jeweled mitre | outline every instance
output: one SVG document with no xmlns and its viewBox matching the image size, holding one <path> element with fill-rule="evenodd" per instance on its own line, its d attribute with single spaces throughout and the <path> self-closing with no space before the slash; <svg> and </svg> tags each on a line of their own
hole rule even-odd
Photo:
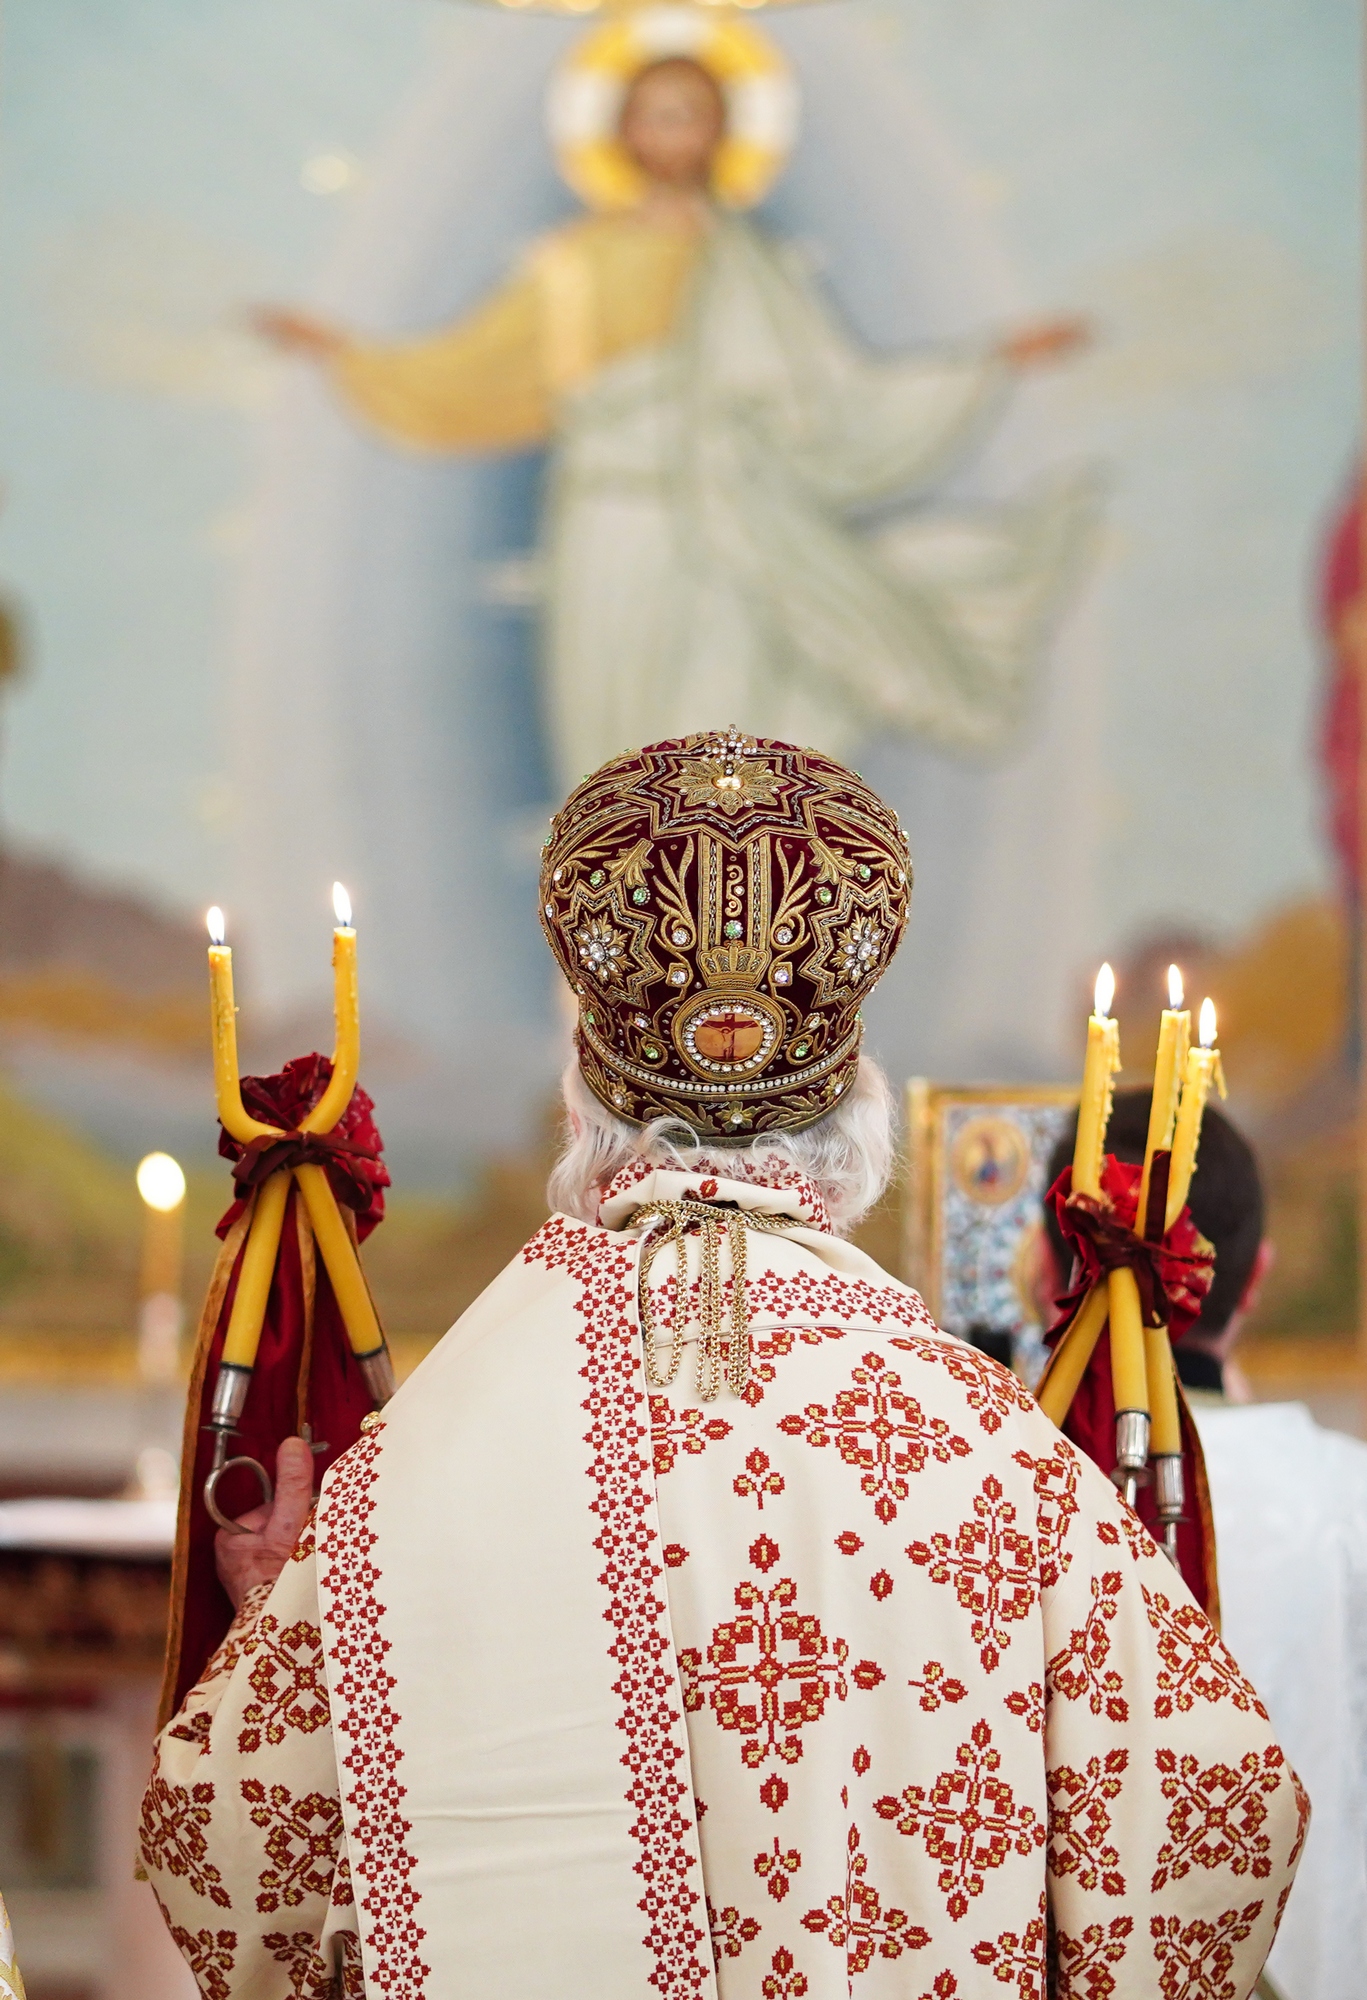
<svg viewBox="0 0 1367 2000">
<path fill-rule="evenodd" d="M 639 1125 L 672 1114 L 715 1140 L 808 1126 L 835 1106 L 854 1078 L 862 1034 L 860 1005 L 887 965 L 905 929 L 912 877 L 906 837 L 894 812 L 854 773 L 821 753 L 732 730 L 663 742 L 612 759 L 578 786 L 555 819 L 544 851 L 540 899 L 547 938 L 578 1000 L 577 1049 L 585 1080 L 608 1109 Z"/>
</svg>

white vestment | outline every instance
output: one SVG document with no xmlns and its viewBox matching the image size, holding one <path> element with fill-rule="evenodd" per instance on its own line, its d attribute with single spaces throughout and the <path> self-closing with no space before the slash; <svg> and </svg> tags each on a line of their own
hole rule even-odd
<svg viewBox="0 0 1367 2000">
<path fill-rule="evenodd" d="M 720 720 L 837 755 L 886 730 L 960 751 L 995 751 L 1006 743 L 1025 712 L 1042 643 L 1077 566 L 1096 507 L 1091 479 L 1057 477 L 1014 505 L 906 510 L 957 467 L 1000 410 L 1012 372 L 994 353 L 967 346 L 890 359 L 867 356 L 839 329 L 789 252 L 736 218 L 718 221 L 701 253 L 692 297 L 670 341 L 611 362 L 561 400 L 546 530 L 548 698 L 562 781 L 568 786 L 628 745 L 717 728 Z M 903 509 L 877 526 L 870 511 L 895 501 Z"/>
<path fill-rule="evenodd" d="M 1367 1982 L 1367 1444 L 1317 1425 L 1303 1404 L 1213 1407 L 1198 1397 L 1192 1403 L 1201 1434 L 1215 1519 L 1224 1635 L 1263 1696 L 1280 1739 L 1313 1801 L 1314 1822 L 1268 1970 L 1285 2000 L 1360 2000 Z"/>
<path fill-rule="evenodd" d="M 644 1169 L 613 1184 L 598 1227 L 553 1216 L 326 1477 L 316 1522 L 273 1590 L 248 1600 L 221 1652 L 162 1735 L 143 1816 L 142 1858 L 177 1939 L 211 2000 L 362 1993 L 372 2000 L 807 2000 L 988 2000 L 1044 2000 L 1046 1991 L 1090 2000 L 1245 2000 L 1262 1966 L 1304 1836 L 1305 1803 L 1251 1686 L 1111 1484 L 1061 1437 L 1011 1375 L 933 1327 L 918 1297 L 829 1233 L 815 1189 L 782 1167 L 762 1185 Z M 752 1375 L 744 1395 L 697 1400 L 692 1343 L 672 1387 L 650 1391 L 638 1323 L 639 1203 L 685 1194 L 792 1217 L 791 1233 L 749 1236 Z M 651 1280 L 665 1326 L 674 1286 L 659 1261 Z"/>
</svg>

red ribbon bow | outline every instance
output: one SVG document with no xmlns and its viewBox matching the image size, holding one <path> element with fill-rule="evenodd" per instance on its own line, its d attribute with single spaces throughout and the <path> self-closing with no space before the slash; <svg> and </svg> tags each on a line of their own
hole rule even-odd
<svg viewBox="0 0 1367 2000">
<path fill-rule="evenodd" d="M 373 1118 L 373 1100 L 358 1086 L 332 1133 L 314 1134 L 301 1131 L 301 1122 L 322 1096 L 333 1073 L 331 1059 L 316 1053 L 288 1062 L 281 1072 L 265 1077 L 246 1076 L 241 1079 L 242 1103 L 251 1116 L 280 1130 L 244 1144 L 223 1131 L 219 1140 L 219 1154 L 233 1162 L 236 1200 L 217 1226 L 220 1237 L 226 1234 L 248 1196 L 270 1173 L 304 1164 L 317 1164 L 325 1168 L 336 1198 L 355 1212 L 358 1238 L 363 1240 L 384 1216 L 384 1191 L 391 1179 L 382 1159 L 382 1142 Z"/>
<path fill-rule="evenodd" d="M 1214 1277 L 1214 1248 L 1196 1228 L 1185 1205 L 1169 1230 L 1160 1234 L 1167 1193 L 1169 1154 L 1156 1154 L 1149 1192 L 1146 1237 L 1134 1234 L 1142 1166 L 1105 1156 L 1100 1198 L 1072 1191 L 1072 1167 L 1067 1166 L 1046 1195 L 1063 1236 L 1074 1245 L 1075 1261 L 1071 1289 L 1057 1302 L 1059 1315 L 1050 1337 L 1069 1326 L 1093 1286 L 1115 1268 L 1129 1268 L 1134 1272 L 1146 1325 L 1167 1325 L 1172 1339 L 1177 1340 L 1196 1322 Z"/>
</svg>

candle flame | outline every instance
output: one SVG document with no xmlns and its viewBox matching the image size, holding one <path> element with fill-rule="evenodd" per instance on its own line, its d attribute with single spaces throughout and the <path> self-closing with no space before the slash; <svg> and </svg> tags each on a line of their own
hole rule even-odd
<svg viewBox="0 0 1367 2000">
<path fill-rule="evenodd" d="M 1175 1011 L 1182 1008 L 1184 1000 L 1184 987 L 1181 971 L 1174 963 L 1168 967 L 1168 987 L 1170 1008 Z"/>
<path fill-rule="evenodd" d="M 1216 1039 L 1216 1012 L 1213 1000 L 1207 996 L 1202 1003 L 1199 1016 L 1199 1037 L 1201 1046 L 1208 1049 L 1214 1046 Z"/>
<path fill-rule="evenodd" d="M 140 1196 L 149 1207 L 164 1213 L 175 1210 L 185 1198 L 186 1178 L 178 1162 L 166 1153 L 154 1152 L 143 1158 L 136 1171 L 136 1183 Z"/>
<path fill-rule="evenodd" d="M 343 927 L 350 927 L 352 923 L 352 907 L 349 895 L 345 887 L 339 882 L 334 882 L 332 889 L 332 897 L 334 910 L 338 924 Z"/>
<path fill-rule="evenodd" d="M 226 936 L 226 925 L 223 910 L 217 906 L 213 906 L 206 912 L 206 925 L 211 943 L 216 946 L 223 946 Z"/>
<path fill-rule="evenodd" d="M 1094 991 L 1094 1010 L 1097 1016 L 1104 1019 L 1109 1015 L 1115 992 L 1116 982 L 1113 970 L 1108 962 L 1103 964 L 1098 973 Z"/>
</svg>

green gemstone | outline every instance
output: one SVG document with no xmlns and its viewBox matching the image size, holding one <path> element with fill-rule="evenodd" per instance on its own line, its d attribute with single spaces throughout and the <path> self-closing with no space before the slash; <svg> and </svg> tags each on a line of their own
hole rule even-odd
<svg viewBox="0 0 1367 2000">
<path fill-rule="evenodd" d="M 590 886 L 598 887 L 605 880 L 604 873 L 601 869 L 595 869 L 591 874 L 589 878 Z"/>
<path fill-rule="evenodd" d="M 638 906 L 643 905 L 649 900 L 649 891 L 643 885 L 632 890 L 632 903 Z"/>
<path fill-rule="evenodd" d="M 646 1059 L 651 1062 L 658 1061 L 661 1056 L 661 1051 L 659 1047 L 653 1044 L 649 1044 L 644 1047 L 643 1053 Z"/>
<path fill-rule="evenodd" d="M 810 1044 L 804 1040 L 795 1046 L 794 1053 L 795 1057 L 799 1060 L 805 1059 L 810 1053 Z"/>
<path fill-rule="evenodd" d="M 859 864 L 856 871 L 859 879 L 866 882 L 871 878 L 871 870 L 869 866 L 865 864 Z"/>
<path fill-rule="evenodd" d="M 584 1019 L 589 1026 L 596 1026 L 596 1016 L 593 1011 L 586 1011 Z"/>
<path fill-rule="evenodd" d="M 740 938 L 743 934 L 743 926 L 738 920 L 729 920 L 724 927 L 724 936 L 730 939 Z"/>
<path fill-rule="evenodd" d="M 817 901 L 824 905 L 829 905 L 832 900 L 832 892 L 829 887 L 822 885 L 817 888 L 816 895 Z"/>
</svg>

